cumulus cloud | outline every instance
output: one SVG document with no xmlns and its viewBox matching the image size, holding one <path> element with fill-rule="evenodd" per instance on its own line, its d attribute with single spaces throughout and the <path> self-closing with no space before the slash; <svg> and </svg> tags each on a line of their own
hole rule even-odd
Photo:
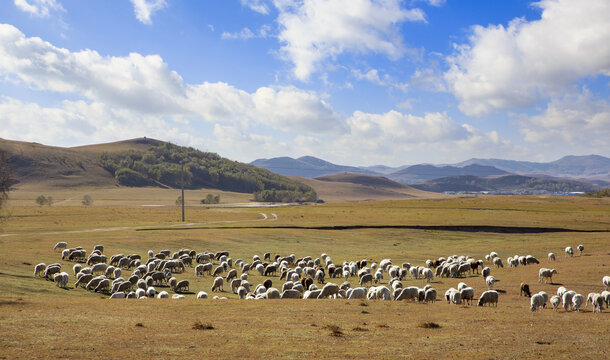
<svg viewBox="0 0 610 360">
<path fill-rule="evenodd" d="M 117 109 L 98 102 L 72 101 L 64 101 L 57 107 L 42 107 L 38 104 L 25 102 L 9 97 L 2 97 L 0 101 L 0 121 L 3 125 L 0 129 L 0 137 L 45 143 L 51 142 L 56 145 L 73 146 L 76 138 L 80 144 L 113 141 L 117 140 L 117 134 L 124 138 L 150 136 L 188 144 L 193 142 L 194 138 L 186 131 L 157 116 L 143 115 L 124 109 Z"/>
<path fill-rule="evenodd" d="M 580 92 L 570 93 L 554 98 L 549 102 L 545 111 L 537 115 L 523 118 L 521 122 L 521 130 L 527 142 L 539 144 L 566 144 L 588 148 L 594 152 L 608 147 L 610 135 L 610 103 L 603 99 L 596 99 L 590 91 L 585 88 Z"/>
<path fill-rule="evenodd" d="M 317 71 L 324 61 L 335 58 L 345 52 L 358 53 L 381 53 L 392 59 L 396 59 L 402 56 L 405 50 L 397 30 L 398 25 L 406 21 L 425 21 L 425 14 L 419 9 L 403 9 L 400 0 L 377 1 L 373 0 L 323 0 L 279 1 L 275 0 L 275 5 L 279 11 L 277 21 L 280 26 L 279 40 L 282 44 L 280 53 L 295 65 L 293 71 L 295 77 L 301 80 L 308 80 L 311 74 Z"/>
<path fill-rule="evenodd" d="M 602 75 L 610 76 L 610 2 L 603 0 L 592 0 L 585 3 L 579 0 L 543 0 L 533 4 L 541 9 L 541 19 L 528 22 L 521 18 L 512 20 L 506 27 L 502 25 L 474 26 L 468 44 L 456 45 L 456 52 L 447 59 L 451 67 L 444 75 L 450 90 L 460 101 L 460 109 L 467 115 L 485 115 L 497 110 L 530 106 L 541 99 L 556 95 L 572 83 L 584 77 Z"/>
<path fill-rule="evenodd" d="M 54 0 L 14 0 L 14 3 L 17 8 L 33 16 L 43 18 L 49 17 L 52 11 L 65 11 L 61 4 Z"/>
<path fill-rule="evenodd" d="M 187 116 L 209 122 L 232 122 L 244 124 L 250 121 L 271 125 L 280 130 L 290 131 L 297 130 L 318 133 L 333 131 L 340 127 L 340 118 L 316 93 L 291 87 L 280 88 L 262 87 L 252 94 L 225 83 L 185 84 L 180 75 L 170 69 L 159 55 L 144 56 L 136 53 L 123 57 L 103 56 L 92 50 L 71 52 L 34 37 L 28 38 L 12 25 L 0 25 L 0 73 L 14 80 L 23 82 L 37 89 L 81 95 L 93 101 L 144 114 L 171 116 Z"/>
<path fill-rule="evenodd" d="M 168 6 L 166 0 L 130 0 L 134 7 L 134 11 L 137 19 L 141 22 L 148 25 L 152 25 L 151 17 L 154 13 Z"/>
</svg>

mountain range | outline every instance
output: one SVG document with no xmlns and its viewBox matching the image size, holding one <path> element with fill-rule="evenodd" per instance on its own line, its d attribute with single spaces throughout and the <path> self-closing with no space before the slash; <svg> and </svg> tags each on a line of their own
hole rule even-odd
<svg viewBox="0 0 610 360">
<path fill-rule="evenodd" d="M 446 165 L 419 164 L 410 166 L 392 167 L 381 165 L 365 167 L 338 165 L 310 156 L 301 157 L 297 159 L 286 157 L 254 160 L 251 164 L 284 175 L 289 175 L 313 178 L 345 172 L 380 176 L 384 176 L 392 180 L 405 184 L 414 184 L 445 177 L 459 176 L 494 177 L 512 174 L 523 175 L 534 177 L 550 177 L 584 181 L 597 186 L 605 186 L 610 180 L 610 158 L 597 155 L 589 155 L 587 156 L 567 156 L 552 162 L 536 162 L 494 159 L 479 159 L 475 158 L 455 164 Z"/>
</svg>

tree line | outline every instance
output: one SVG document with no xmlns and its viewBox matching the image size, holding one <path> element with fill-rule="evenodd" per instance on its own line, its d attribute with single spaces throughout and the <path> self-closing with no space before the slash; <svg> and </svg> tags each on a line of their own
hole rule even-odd
<svg viewBox="0 0 610 360">
<path fill-rule="evenodd" d="M 256 201 L 271 201 L 278 202 L 287 199 L 294 201 L 314 201 L 318 198 L 314 190 L 310 187 L 264 169 L 223 158 L 214 153 L 203 152 L 191 147 L 183 147 L 167 143 L 150 146 L 146 151 L 131 150 L 120 152 L 105 152 L 100 155 L 99 159 L 102 166 L 114 175 L 119 184 L 127 186 L 166 186 L 174 188 L 179 188 L 183 182 L 185 188 L 195 189 L 204 187 L 246 193 L 253 193 Z"/>
</svg>

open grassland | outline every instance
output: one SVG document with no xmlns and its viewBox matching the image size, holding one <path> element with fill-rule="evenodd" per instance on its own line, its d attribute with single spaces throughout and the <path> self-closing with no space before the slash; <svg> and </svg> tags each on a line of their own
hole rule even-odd
<svg viewBox="0 0 610 360">
<path fill-rule="evenodd" d="M 42 207 L 13 204 L 7 211 L 11 215 L 0 227 L 0 358 L 185 358 L 205 357 L 232 358 L 297 358 L 302 356 L 332 358 L 443 358 L 452 350 L 462 358 L 472 357 L 501 359 L 534 358 L 597 359 L 610 357 L 610 310 L 593 315 L 590 305 L 584 312 L 554 312 L 548 308 L 537 314 L 529 311 L 529 298 L 519 297 L 519 283 L 528 282 L 534 292 L 543 290 L 552 296 L 560 284 L 583 295 L 604 290 L 600 278 L 610 274 L 610 200 L 573 197 L 493 197 L 375 202 L 272 208 L 188 208 L 186 229 L 180 228 L 178 208 L 128 207 L 129 193 L 125 192 L 121 206 L 62 206 Z M 108 300 L 106 295 L 73 288 L 72 262 L 62 261 L 52 248 L 57 241 L 67 241 L 70 246 L 83 246 L 89 253 L 95 244 L 104 244 L 106 255 L 136 253 L 146 256 L 147 249 L 230 251 L 231 258 L 251 261 L 253 255 L 266 253 L 318 257 L 325 251 L 338 263 L 349 260 L 392 258 L 394 264 L 423 265 L 424 260 L 457 254 L 481 259 L 492 250 L 499 253 L 504 262 L 507 256 L 532 254 L 541 264 L 491 270 L 501 293 L 498 308 L 449 305 L 441 299 L 435 304 L 350 300 L 283 300 L 251 301 L 237 300 L 226 283 L 222 293 L 211 293 L 211 276 L 195 277 L 193 267 L 175 277 L 189 280 L 191 284 L 186 300 Z M 595 232 L 508 233 L 429 230 L 389 227 L 383 225 L 539 227 L 590 230 Z M 67 291 L 32 276 L 34 264 L 60 262 L 71 277 Z M 431 283 L 441 298 L 446 290 L 462 280 L 474 288 L 476 298 L 487 288 L 479 274 L 459 279 L 438 278 Z M 553 284 L 538 284 L 538 268 L 557 268 Z M 585 246 L 584 256 L 564 257 L 563 248 L 581 243 Z M 230 300 L 197 300 L 194 295 L 201 290 Z M 321 230 L 317 228 L 338 225 L 378 226 L 343 230 Z M 252 270 L 248 280 L 254 286 L 265 279 Z M 402 285 L 423 287 L 424 281 L 407 278 Z M 213 329 L 192 329 L 196 322 L 212 325 Z M 545 258 L 549 251 L 557 253 L 557 261 L 550 263 Z M 440 328 L 422 328 L 424 322 L 435 322 Z M 270 277 L 278 289 L 284 281 Z M 167 287 L 157 286 L 157 291 L 166 290 L 173 294 Z M 329 279 L 340 284 L 343 279 Z M 353 286 L 358 279 L 349 278 Z"/>
</svg>

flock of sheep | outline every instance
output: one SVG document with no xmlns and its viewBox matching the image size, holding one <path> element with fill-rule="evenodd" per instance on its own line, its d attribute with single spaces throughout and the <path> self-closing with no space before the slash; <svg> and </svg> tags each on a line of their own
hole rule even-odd
<svg viewBox="0 0 610 360">
<path fill-rule="evenodd" d="M 485 256 L 485 261 L 469 257 L 454 255 L 426 261 L 424 266 L 413 266 L 409 263 L 394 265 L 391 259 L 384 259 L 369 266 L 367 260 L 344 262 L 339 265 L 334 264 L 330 256 L 323 254 L 319 258 L 276 255 L 272 260 L 271 253 L 265 253 L 262 260 L 258 255 L 254 255 L 250 264 L 241 259 L 233 260 L 227 251 L 197 253 L 193 250 L 184 249 L 174 252 L 163 250 L 157 253 L 149 249 L 146 261 L 138 254 L 118 254 L 106 257 L 103 245 L 96 245 L 88 256 L 82 247 L 68 248 L 66 242 L 58 242 L 53 251 L 61 251 L 61 260 L 75 262 L 72 269 L 76 279 L 74 287 L 83 286 L 86 290 L 108 293 L 111 299 L 124 298 L 170 298 L 167 291 L 156 292 L 155 285 L 164 285 L 174 292 L 172 299 L 186 298 L 182 293 L 190 291 L 189 280 L 178 280 L 174 275 L 183 273 L 195 263 L 194 269 L 196 277 L 208 275 L 214 278 L 211 292 L 223 292 L 225 282 L 240 299 L 333 299 L 408 300 L 428 303 L 437 301 L 437 291 L 428 284 L 421 288 L 414 286 L 403 287 L 402 281 L 407 277 L 424 280 L 429 283 L 436 277 L 459 277 L 480 272 L 488 289 L 478 297 L 478 305 L 498 306 L 499 293 L 493 289 L 496 280 L 484 261 L 497 268 L 505 266 L 496 251 Z M 601 312 L 604 305 L 610 308 L 610 275 L 602 278 L 606 290 L 600 293 L 589 293 L 586 301 L 582 295 L 561 286 L 551 298 L 543 291 L 532 295 L 528 284 L 521 284 L 521 295 L 531 296 L 530 307 L 531 311 L 543 310 L 549 300 L 555 311 L 562 302 L 565 311 L 573 310 L 579 311 L 583 303 L 587 306 L 590 301 L 594 312 Z M 62 265 L 58 263 L 48 265 L 42 263 L 35 265 L 34 276 L 52 280 L 60 287 L 67 287 L 71 275 L 62 270 Z M 471 304 L 475 299 L 475 290 L 461 281 L 456 288 L 449 288 L 445 293 L 445 300 L 450 304 Z M 248 272 L 255 272 L 264 277 L 279 276 L 280 281 L 285 280 L 280 289 L 273 287 L 273 280 L 269 278 L 253 288 L 248 281 Z M 515 256 L 506 260 L 509 267 L 523 266 L 540 263 L 534 256 Z M 552 276 L 558 272 L 554 269 L 539 268 L 539 282 L 552 282 Z M 341 285 L 325 281 L 329 278 L 338 278 L 345 280 Z M 389 279 L 389 287 L 377 284 L 387 275 Z M 566 247 L 565 256 L 574 256 L 573 247 Z M 351 287 L 350 278 L 357 278 L 359 287 Z M 208 293 L 200 291 L 196 298 L 208 298 Z M 555 254 L 548 253 L 549 262 L 555 261 Z M 578 244 L 577 250 L 581 255 L 585 247 Z M 213 296 L 222 299 L 226 297 Z"/>
</svg>

